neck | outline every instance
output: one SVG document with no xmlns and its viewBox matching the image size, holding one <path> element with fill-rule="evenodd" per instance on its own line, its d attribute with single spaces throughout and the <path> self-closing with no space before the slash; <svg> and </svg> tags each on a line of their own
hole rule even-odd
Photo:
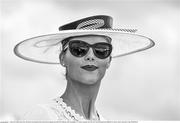
<svg viewBox="0 0 180 123">
<path fill-rule="evenodd" d="M 90 85 L 84 84 L 81 82 L 70 80 L 72 79 L 66 79 L 68 80 L 66 89 L 64 93 L 61 97 L 67 105 L 71 107 L 73 109 L 79 114 L 86 118 L 87 119 L 92 119 L 97 118 L 97 115 L 95 107 L 95 102 L 99 89 L 101 81 L 100 83 L 100 81 L 95 83 L 95 84 Z"/>
</svg>

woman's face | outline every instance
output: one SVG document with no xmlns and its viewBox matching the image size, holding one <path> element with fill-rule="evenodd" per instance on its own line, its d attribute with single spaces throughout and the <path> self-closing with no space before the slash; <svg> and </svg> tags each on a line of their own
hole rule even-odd
<svg viewBox="0 0 180 123">
<path fill-rule="evenodd" d="M 102 79 L 105 74 L 106 70 L 109 66 L 111 60 L 110 56 L 104 59 L 101 59 L 95 56 L 93 52 L 92 48 L 90 48 L 86 55 L 82 57 L 77 57 L 71 54 L 71 53 L 68 49 L 66 52 L 63 57 L 63 62 L 67 70 L 67 77 L 73 81 L 82 82 L 80 83 L 89 84 L 94 84 Z M 97 36 L 93 35 L 94 36 L 88 35 L 90 36 L 73 37 L 75 38 L 70 39 L 70 42 L 77 40 L 83 41 L 89 44 L 93 44 L 101 42 L 105 42 L 108 43 L 107 39 L 106 38 L 101 36 Z"/>
</svg>

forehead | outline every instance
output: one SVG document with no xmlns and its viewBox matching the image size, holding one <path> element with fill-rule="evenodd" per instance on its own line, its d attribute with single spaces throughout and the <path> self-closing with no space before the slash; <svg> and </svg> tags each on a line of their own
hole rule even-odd
<svg viewBox="0 0 180 123">
<path fill-rule="evenodd" d="M 83 36 L 79 36 L 71 38 L 70 41 L 76 40 L 80 40 L 86 42 L 90 44 L 92 44 L 100 42 L 105 42 L 110 43 L 110 38 L 106 37 L 108 36 L 94 35 L 81 35 Z"/>
</svg>

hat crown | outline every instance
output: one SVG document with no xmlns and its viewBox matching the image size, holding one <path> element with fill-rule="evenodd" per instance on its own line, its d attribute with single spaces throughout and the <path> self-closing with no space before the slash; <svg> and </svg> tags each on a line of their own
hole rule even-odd
<svg viewBox="0 0 180 123">
<path fill-rule="evenodd" d="M 67 24 L 59 27 L 59 31 L 66 30 L 82 29 L 111 29 L 112 27 L 113 21 L 112 17 L 105 15 L 96 15 L 98 16 L 93 16 L 81 19 Z"/>
</svg>

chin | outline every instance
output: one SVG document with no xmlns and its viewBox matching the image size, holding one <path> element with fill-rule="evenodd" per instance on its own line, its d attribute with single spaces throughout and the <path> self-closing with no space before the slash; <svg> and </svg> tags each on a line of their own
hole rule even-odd
<svg viewBox="0 0 180 123">
<path fill-rule="evenodd" d="M 81 78 L 82 82 L 81 80 L 82 83 L 91 85 L 97 83 L 101 80 L 99 76 L 98 75 L 86 74 L 87 75 L 83 75 Z"/>
<path fill-rule="evenodd" d="M 82 80 L 82 83 L 85 84 L 91 85 L 97 83 L 99 81 L 97 79 L 87 78 L 85 78 L 83 82 Z"/>
</svg>

